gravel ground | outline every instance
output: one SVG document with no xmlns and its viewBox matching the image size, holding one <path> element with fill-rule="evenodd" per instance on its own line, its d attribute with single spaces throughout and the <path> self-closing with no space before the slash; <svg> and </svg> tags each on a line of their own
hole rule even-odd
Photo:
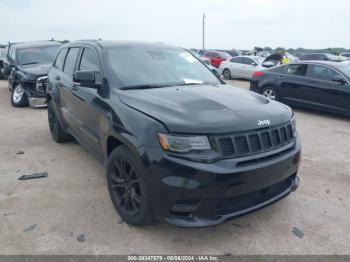
<svg viewBox="0 0 350 262">
<path fill-rule="evenodd" d="M 350 254 L 350 202 L 349 198 L 350 178 L 350 120 L 333 115 L 295 109 L 297 118 L 297 126 L 303 142 L 303 161 L 299 173 L 301 184 L 298 190 L 287 198 L 267 208 L 216 227 L 199 229 L 181 229 L 165 224 L 158 224 L 142 228 L 130 227 L 122 221 L 114 209 L 108 195 L 104 168 L 97 160 L 75 143 L 57 144 L 52 140 L 48 129 L 46 109 L 13 108 L 10 103 L 10 93 L 4 80 L 0 83 L 0 254 L 192 254 Z M 16 180 L 20 175 L 48 171 L 48 178 L 23 181 Z M 248 82 L 232 81 L 234 85 L 244 88 L 248 87 Z"/>
</svg>

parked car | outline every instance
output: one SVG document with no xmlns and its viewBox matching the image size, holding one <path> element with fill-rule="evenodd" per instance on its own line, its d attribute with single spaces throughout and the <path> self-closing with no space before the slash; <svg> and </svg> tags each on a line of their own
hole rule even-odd
<svg viewBox="0 0 350 262">
<path fill-rule="evenodd" d="M 341 53 L 341 56 L 345 57 L 347 60 L 350 60 L 350 52 L 343 52 L 345 53 Z"/>
<path fill-rule="evenodd" d="M 323 61 L 310 61 L 308 62 L 298 62 L 269 69 L 255 72 L 250 84 L 250 90 L 256 92 L 272 99 L 284 102 L 293 105 L 302 106 L 325 111 L 333 112 L 341 114 L 350 115 L 350 69 L 349 65 L 340 63 Z"/>
<path fill-rule="evenodd" d="M 9 47 L 6 59 L 6 65 L 5 63 L 4 73 L 8 78 L 9 88 L 11 92 L 11 102 L 13 106 L 18 107 L 29 106 L 34 108 L 39 107 L 46 106 L 46 90 L 47 74 L 56 56 L 61 43 L 54 41 L 41 41 L 39 42 L 32 42 L 12 44 Z"/>
<path fill-rule="evenodd" d="M 0 80 L 1 80 L 5 79 L 4 69 L 5 65 L 5 60 L 7 49 L 5 48 L 0 48 Z"/>
<path fill-rule="evenodd" d="M 264 58 L 259 57 L 255 56 L 237 56 L 235 57 L 234 57 L 229 60 L 223 61 L 220 66 L 219 69 L 220 74 L 222 74 L 225 79 L 237 78 L 241 78 L 250 79 L 253 75 L 254 72 L 258 70 L 263 70 L 264 68 L 262 65 Z"/>
<path fill-rule="evenodd" d="M 300 56 L 300 60 L 312 60 L 329 61 L 335 61 L 337 62 L 346 60 L 345 58 L 341 56 L 337 56 L 329 53 L 307 53 L 309 54 L 304 54 Z"/>
<path fill-rule="evenodd" d="M 73 137 L 106 165 L 107 183 L 113 205 L 124 220 L 131 225 L 145 225 L 157 220 L 184 227 L 212 226 L 271 204 L 284 197 L 296 189 L 299 183 L 297 175 L 301 144 L 295 128 L 295 119 L 292 111 L 289 107 L 248 91 L 226 85 L 204 65 L 183 49 L 162 44 L 102 41 L 78 41 L 63 45 L 48 75 L 48 87 L 47 91 L 49 128 L 53 139 L 57 142 L 65 142 Z"/>
<path fill-rule="evenodd" d="M 203 57 L 210 59 L 211 65 L 212 65 L 217 68 L 220 66 L 221 62 L 232 58 L 230 55 L 224 52 L 216 51 L 209 51 L 205 53 L 204 53 Z"/>
<path fill-rule="evenodd" d="M 210 59 L 203 56 L 200 56 L 199 53 L 198 54 L 195 50 L 191 49 L 189 50 L 188 51 L 197 58 L 201 60 L 204 64 L 209 65 L 207 66 L 211 65 L 211 63 Z"/>
</svg>

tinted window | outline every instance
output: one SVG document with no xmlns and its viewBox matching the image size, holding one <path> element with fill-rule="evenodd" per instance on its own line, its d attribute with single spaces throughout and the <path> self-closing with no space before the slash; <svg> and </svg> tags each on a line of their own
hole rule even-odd
<svg viewBox="0 0 350 262">
<path fill-rule="evenodd" d="M 74 75 L 73 74 L 76 62 L 77 57 L 79 52 L 79 48 L 70 48 L 67 55 L 65 62 L 64 68 L 64 72 L 70 75 Z"/>
<path fill-rule="evenodd" d="M 232 58 L 230 61 L 234 63 L 242 63 L 242 58 L 240 57 L 234 57 L 236 58 Z"/>
<path fill-rule="evenodd" d="M 68 50 L 67 48 L 61 50 L 60 51 L 56 59 L 55 66 L 56 67 L 60 70 L 63 70 L 63 67 L 66 54 Z"/>
<path fill-rule="evenodd" d="M 255 63 L 252 59 L 244 57 L 243 59 L 242 57 L 242 63 L 248 65 L 252 65 L 252 63 Z"/>
<path fill-rule="evenodd" d="M 83 52 L 79 68 L 79 70 L 86 70 L 98 72 L 100 71 L 99 64 L 99 62 L 97 54 L 93 49 L 89 48 L 85 48 Z"/>
<path fill-rule="evenodd" d="M 308 65 L 300 64 L 298 65 L 289 65 L 287 70 L 287 74 L 292 75 L 304 76 L 306 74 L 307 66 Z"/>
<path fill-rule="evenodd" d="M 310 65 L 308 71 L 308 76 L 312 78 L 330 81 L 335 76 L 337 76 L 341 77 L 337 72 L 332 69 L 331 68 L 319 65 Z"/>
</svg>

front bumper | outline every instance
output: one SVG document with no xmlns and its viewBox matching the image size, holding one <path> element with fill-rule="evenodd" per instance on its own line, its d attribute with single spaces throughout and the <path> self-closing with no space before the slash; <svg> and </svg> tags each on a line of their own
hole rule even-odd
<svg viewBox="0 0 350 262">
<path fill-rule="evenodd" d="M 42 108 L 47 106 L 46 99 L 46 97 L 28 97 L 29 105 L 32 108 Z"/>
<path fill-rule="evenodd" d="M 46 87 L 41 90 L 38 90 L 36 87 L 36 81 L 32 81 L 30 82 L 28 81 L 24 83 L 24 86 L 25 92 L 28 98 L 29 106 L 32 108 L 42 108 L 47 106 L 46 95 Z"/>
<path fill-rule="evenodd" d="M 280 200 L 298 187 L 299 181 L 297 174 L 300 158 L 301 144 L 298 136 L 295 143 L 289 149 L 279 153 L 263 162 L 246 162 L 251 164 L 244 166 L 235 166 L 243 159 L 229 159 L 210 164 L 192 162 L 187 160 L 170 157 L 157 148 L 148 148 L 147 155 L 154 156 L 150 159 L 152 176 L 148 181 L 150 199 L 155 216 L 159 219 L 171 224 L 182 227 L 201 227 L 217 225 L 229 219 L 255 211 Z"/>
</svg>

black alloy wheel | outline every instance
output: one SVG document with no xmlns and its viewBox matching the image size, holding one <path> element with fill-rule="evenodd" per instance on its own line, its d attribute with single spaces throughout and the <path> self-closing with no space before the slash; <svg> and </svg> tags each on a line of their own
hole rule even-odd
<svg viewBox="0 0 350 262">
<path fill-rule="evenodd" d="M 139 212 L 142 200 L 141 192 L 140 187 L 140 183 L 136 174 L 136 172 L 132 165 L 127 159 L 117 158 L 113 162 L 111 169 L 110 178 L 110 186 L 113 196 L 122 212 L 130 216 L 137 214 Z"/>
<path fill-rule="evenodd" d="M 107 167 L 107 184 L 112 202 L 116 210 L 122 219 L 128 224 L 136 226 L 142 226 L 151 224 L 155 222 L 149 198 L 150 193 L 143 176 L 142 172 L 143 168 L 141 163 L 137 161 L 137 156 L 135 156 L 129 148 L 124 145 L 121 145 L 114 149 L 108 158 Z"/>
</svg>

